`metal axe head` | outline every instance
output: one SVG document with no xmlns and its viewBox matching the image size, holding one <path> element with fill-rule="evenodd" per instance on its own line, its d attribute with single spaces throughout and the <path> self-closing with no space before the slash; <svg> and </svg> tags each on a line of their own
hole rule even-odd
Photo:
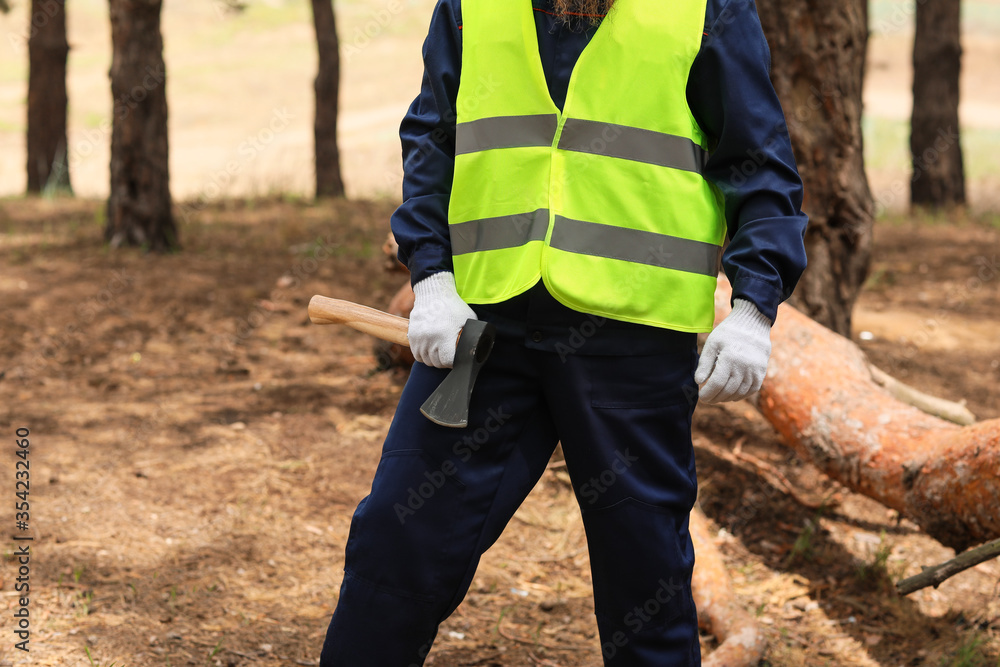
<svg viewBox="0 0 1000 667">
<path fill-rule="evenodd" d="M 495 328 L 492 324 L 469 318 L 462 330 L 457 345 L 453 369 L 420 408 L 421 413 L 433 422 L 446 427 L 462 428 L 468 425 L 468 413 L 472 390 L 479 371 L 490 354 L 495 338 Z"/>
</svg>

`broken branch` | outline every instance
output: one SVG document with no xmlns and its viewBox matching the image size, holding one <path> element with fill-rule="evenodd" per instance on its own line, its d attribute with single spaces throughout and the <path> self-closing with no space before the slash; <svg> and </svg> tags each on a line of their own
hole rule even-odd
<svg viewBox="0 0 1000 667">
<path fill-rule="evenodd" d="M 976 422 L 976 417 L 965 405 L 930 395 L 920 391 L 898 380 L 875 366 L 869 365 L 872 379 L 899 400 L 915 407 L 926 413 L 960 425 L 969 425 Z"/>
<path fill-rule="evenodd" d="M 934 566 L 924 568 L 921 573 L 899 581 L 896 585 L 897 592 L 904 596 L 929 586 L 937 587 L 945 580 L 963 571 L 988 560 L 1000 557 L 1000 539 L 998 539 L 965 552 L 949 560 Z"/>
</svg>

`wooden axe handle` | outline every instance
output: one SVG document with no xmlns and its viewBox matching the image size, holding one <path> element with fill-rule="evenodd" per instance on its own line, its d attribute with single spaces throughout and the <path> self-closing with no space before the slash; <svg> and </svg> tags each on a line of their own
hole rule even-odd
<svg viewBox="0 0 1000 667">
<path fill-rule="evenodd" d="M 407 334 L 409 320 L 352 302 L 316 295 L 310 300 L 308 311 L 311 321 L 315 324 L 345 324 L 357 330 L 400 345 L 409 346 Z"/>
</svg>

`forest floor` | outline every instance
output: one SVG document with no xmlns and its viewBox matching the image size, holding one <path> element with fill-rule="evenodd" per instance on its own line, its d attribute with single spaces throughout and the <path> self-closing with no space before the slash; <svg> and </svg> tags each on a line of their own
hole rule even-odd
<svg viewBox="0 0 1000 667">
<path fill-rule="evenodd" d="M 392 203 L 359 201 L 314 205 L 288 198 L 221 202 L 192 211 L 180 228 L 184 252 L 161 257 L 102 246 L 103 207 L 93 200 L 0 199 L 0 432 L 5 433 L 3 493 L 14 493 L 14 430 L 30 429 L 30 577 L 30 654 L 12 648 L 11 615 L 15 607 L 13 542 L 6 542 L 0 572 L 0 665 L 257 666 L 315 664 L 342 577 L 343 551 L 352 512 L 368 488 L 405 373 L 377 372 L 372 339 L 346 329 L 310 325 L 305 305 L 316 292 L 383 306 L 406 277 L 386 271 L 380 251 Z M 764 625 L 769 643 L 765 665 L 994 667 L 1000 663 L 1000 562 L 985 563 L 934 588 L 899 599 L 891 582 L 953 555 L 882 505 L 846 491 L 790 452 L 749 404 L 739 403 L 695 412 L 701 507 L 713 521 L 739 597 Z M 986 219 L 884 220 L 878 224 L 872 276 L 856 310 L 856 333 L 875 364 L 924 391 L 961 401 L 981 419 L 1000 417 L 1000 330 L 999 227 Z M 601 664 L 584 531 L 564 472 L 553 465 L 484 560 L 466 600 L 443 627 L 427 664 L 441 667 L 466 665 L 594 667 Z M 811 493 L 838 498 L 824 511 L 809 510 L 750 471 L 733 466 L 711 453 L 740 445 Z M 10 501 L 0 511 L 3 530 L 17 533 Z"/>
</svg>

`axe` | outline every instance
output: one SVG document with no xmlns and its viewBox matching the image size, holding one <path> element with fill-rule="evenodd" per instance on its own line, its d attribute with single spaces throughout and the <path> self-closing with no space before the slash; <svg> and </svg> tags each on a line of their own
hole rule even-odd
<svg viewBox="0 0 1000 667">
<path fill-rule="evenodd" d="M 491 351 L 495 338 L 495 327 L 491 324 L 475 319 L 468 319 L 459 336 L 453 368 L 439 386 L 427 399 L 420 408 L 421 413 L 433 422 L 446 427 L 462 428 L 467 426 L 469 404 L 476 377 Z M 373 335 L 384 340 L 408 347 L 408 319 L 390 314 L 352 302 L 316 295 L 309 301 L 308 312 L 313 324 L 345 324 L 359 331 Z"/>
</svg>

